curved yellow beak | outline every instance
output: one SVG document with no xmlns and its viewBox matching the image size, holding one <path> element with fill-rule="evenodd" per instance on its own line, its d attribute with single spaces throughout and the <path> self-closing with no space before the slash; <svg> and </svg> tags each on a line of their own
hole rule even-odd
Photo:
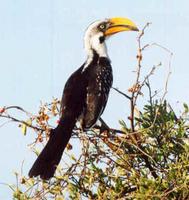
<svg viewBox="0 0 189 200">
<path fill-rule="evenodd" d="M 127 18 L 116 17 L 114 18 L 109 19 L 110 25 L 106 31 L 105 32 L 105 36 L 109 36 L 119 32 L 126 31 L 139 31 L 139 30 L 135 24 L 135 23 L 131 21 L 131 20 Z"/>
</svg>

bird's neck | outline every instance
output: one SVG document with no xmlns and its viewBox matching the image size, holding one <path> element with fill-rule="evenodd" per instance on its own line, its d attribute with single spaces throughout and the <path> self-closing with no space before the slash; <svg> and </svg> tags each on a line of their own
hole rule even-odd
<svg viewBox="0 0 189 200">
<path fill-rule="evenodd" d="M 103 51 L 96 51 L 96 49 L 91 49 L 87 51 L 87 59 L 84 66 L 83 70 L 84 72 L 87 67 L 88 69 L 88 66 L 92 63 L 97 63 L 99 62 L 99 58 L 104 57 L 108 58 L 109 60 L 107 52 Z"/>
<path fill-rule="evenodd" d="M 88 58 L 89 57 L 92 57 L 93 55 L 94 50 L 99 56 L 100 57 L 108 57 L 107 49 L 106 47 L 105 38 L 103 34 L 101 33 L 91 36 L 91 34 L 90 33 L 86 33 L 84 39 L 84 43 L 85 49 L 87 53 Z"/>
<path fill-rule="evenodd" d="M 102 57 L 106 57 L 109 58 L 108 55 L 106 46 L 105 41 L 101 42 L 100 43 L 99 37 L 95 38 L 91 39 L 93 40 L 85 40 L 85 48 L 87 55 L 87 62 L 86 60 L 85 68 L 95 59 L 98 57 L 98 58 Z"/>
<path fill-rule="evenodd" d="M 89 58 L 94 56 L 94 52 L 96 52 L 99 56 L 100 57 L 108 57 L 108 55 L 106 45 L 104 41 L 101 45 L 100 43 L 93 45 L 89 46 L 85 46 L 85 48 L 87 52 L 87 57 Z"/>
</svg>

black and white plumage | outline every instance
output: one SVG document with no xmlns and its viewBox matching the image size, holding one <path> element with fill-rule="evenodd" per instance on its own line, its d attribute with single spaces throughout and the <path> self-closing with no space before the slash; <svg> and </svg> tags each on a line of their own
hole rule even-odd
<svg viewBox="0 0 189 200">
<path fill-rule="evenodd" d="M 97 21 L 91 24 L 86 31 L 84 39 L 85 47 L 87 54 L 87 60 L 80 68 L 73 73 L 67 81 L 64 88 L 61 106 L 62 110 L 62 114 L 59 125 L 54 129 L 51 130 L 51 134 L 48 142 L 30 170 L 29 175 L 31 177 L 40 175 L 41 178 L 46 179 L 51 178 L 54 174 L 56 167 L 59 163 L 63 152 L 71 136 L 73 128 L 79 119 L 82 129 L 85 130 L 91 128 L 96 122 L 102 114 L 105 108 L 108 98 L 110 89 L 112 85 L 113 79 L 111 63 L 107 53 L 105 41 L 107 37 L 122 31 L 132 30 L 136 31 L 138 30 L 135 24 L 131 20 L 124 18 L 113 18 L 100 21 Z"/>
</svg>

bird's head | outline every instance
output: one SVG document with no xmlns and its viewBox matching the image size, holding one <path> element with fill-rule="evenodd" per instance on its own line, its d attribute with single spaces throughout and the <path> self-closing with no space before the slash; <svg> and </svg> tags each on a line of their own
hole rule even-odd
<svg viewBox="0 0 189 200">
<path fill-rule="evenodd" d="M 106 49 L 105 40 L 111 36 L 117 33 L 125 31 L 139 31 L 139 30 L 135 24 L 134 22 L 127 18 L 116 17 L 114 18 L 107 19 L 103 20 L 100 20 L 96 21 L 91 24 L 90 24 L 85 33 L 85 39 L 84 37 L 85 43 L 85 47 L 88 53 L 89 53 L 94 50 L 95 51 L 101 56 L 107 56 L 106 53 Z"/>
</svg>

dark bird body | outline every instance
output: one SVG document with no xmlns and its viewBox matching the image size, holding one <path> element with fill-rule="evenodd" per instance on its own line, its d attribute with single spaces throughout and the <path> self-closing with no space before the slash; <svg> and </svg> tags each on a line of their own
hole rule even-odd
<svg viewBox="0 0 189 200">
<path fill-rule="evenodd" d="M 80 123 L 82 130 L 86 130 L 91 128 L 96 122 L 99 118 L 103 112 L 107 102 L 110 89 L 112 85 L 113 79 L 111 64 L 109 59 L 107 55 L 103 37 L 106 35 L 106 31 L 114 26 L 110 26 L 110 20 L 105 21 L 99 22 L 91 25 L 90 29 L 89 29 L 85 39 L 87 43 L 86 48 L 89 54 L 87 61 L 77 70 L 73 73 L 67 81 L 65 85 L 63 93 L 61 106 L 62 110 L 61 116 L 59 124 L 56 128 L 51 130 L 50 138 L 43 150 L 33 165 L 29 173 L 30 177 L 41 175 L 39 176 L 43 179 L 48 179 L 53 176 L 57 166 L 59 163 L 64 150 L 71 136 L 74 127 L 77 121 L 80 121 Z M 106 27 L 99 28 L 102 24 Z M 121 18 L 114 18 L 119 20 L 123 18 Z M 116 30 L 111 34 L 116 33 L 117 28 Z M 108 31 L 108 35 L 110 35 Z M 98 36 L 96 39 L 96 35 Z"/>
<path fill-rule="evenodd" d="M 48 179 L 53 176 L 57 165 L 60 161 L 63 152 L 71 136 L 71 134 L 77 120 L 79 119 L 83 130 L 91 128 L 95 124 L 99 117 L 102 113 L 105 107 L 107 102 L 110 89 L 112 85 L 113 78 L 112 74 L 112 70 L 109 59 L 104 57 L 99 57 L 95 52 L 95 57 L 85 70 L 83 65 L 76 71 L 72 74 L 66 83 L 63 93 L 62 102 L 62 115 L 59 126 L 51 131 L 51 135 L 49 140 L 47 144 L 29 172 L 29 176 L 35 176 L 40 175 L 44 179 Z"/>
<path fill-rule="evenodd" d="M 102 113 L 105 107 L 107 102 L 110 89 L 112 85 L 113 78 L 112 74 L 112 70 L 109 59 L 105 57 L 100 57 L 95 53 L 93 59 L 86 69 L 83 67 L 86 65 L 82 65 L 76 72 L 74 72 L 68 80 L 66 84 L 63 92 L 62 105 L 62 115 L 71 116 L 75 119 L 79 119 L 81 121 L 81 125 L 83 130 L 91 128 L 96 122 L 99 117 Z M 74 109 L 74 114 L 72 113 Z"/>
</svg>

